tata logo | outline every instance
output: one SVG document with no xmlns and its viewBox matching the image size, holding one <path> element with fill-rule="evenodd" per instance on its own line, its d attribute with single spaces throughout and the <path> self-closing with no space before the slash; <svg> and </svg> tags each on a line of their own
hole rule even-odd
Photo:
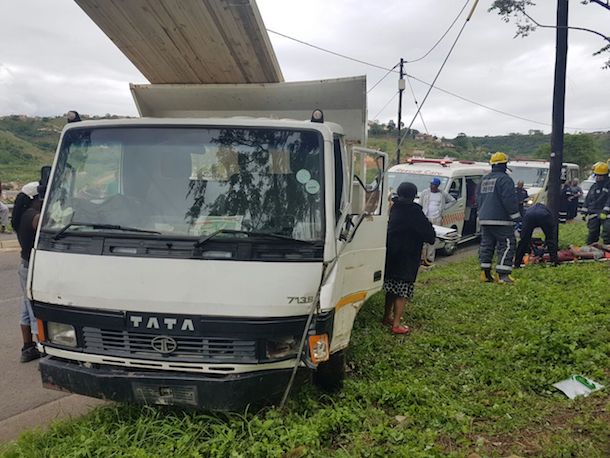
<svg viewBox="0 0 610 458">
<path fill-rule="evenodd" d="M 173 352 L 177 349 L 177 344 L 176 340 L 168 336 L 157 336 L 151 340 L 151 345 L 154 350 L 162 354 L 169 354 Z"/>
<path fill-rule="evenodd" d="M 192 319 L 165 318 L 157 317 L 149 317 L 145 318 L 141 316 L 133 315 L 129 317 L 132 327 L 136 328 L 152 330 L 186 331 L 195 332 L 195 327 Z"/>
</svg>

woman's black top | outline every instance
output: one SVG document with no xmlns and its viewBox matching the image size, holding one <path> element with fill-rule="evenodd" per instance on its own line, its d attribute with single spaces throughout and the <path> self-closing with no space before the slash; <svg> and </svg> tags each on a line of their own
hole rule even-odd
<svg viewBox="0 0 610 458">
<path fill-rule="evenodd" d="M 420 265 L 423 243 L 434 243 L 436 236 L 432 225 L 424 214 L 420 205 L 399 197 L 395 201 L 390 211 L 387 235 L 387 244 L 385 277 L 403 281 L 414 282 Z"/>
</svg>

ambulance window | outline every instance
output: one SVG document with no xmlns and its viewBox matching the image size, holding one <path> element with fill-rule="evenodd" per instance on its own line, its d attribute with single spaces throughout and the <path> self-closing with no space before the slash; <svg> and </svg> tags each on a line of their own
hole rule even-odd
<svg viewBox="0 0 610 458">
<path fill-rule="evenodd" d="M 449 194 L 456 199 L 460 199 L 462 195 L 462 178 L 456 178 L 458 179 L 453 179 L 449 188 Z"/>
</svg>

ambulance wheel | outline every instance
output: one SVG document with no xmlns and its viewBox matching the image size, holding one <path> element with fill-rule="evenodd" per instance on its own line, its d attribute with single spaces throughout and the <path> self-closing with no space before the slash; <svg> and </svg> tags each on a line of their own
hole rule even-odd
<svg viewBox="0 0 610 458">
<path fill-rule="evenodd" d="M 443 252 L 445 256 L 450 256 L 454 254 L 456 252 L 457 248 L 457 243 L 453 242 L 448 242 L 444 244 L 443 248 Z"/>
<path fill-rule="evenodd" d="M 313 374 L 313 383 L 324 391 L 331 392 L 335 392 L 341 389 L 343 385 L 343 381 L 345 377 L 345 363 L 346 365 L 345 351 L 341 350 L 331 355 L 328 361 L 319 364 L 316 370 Z"/>
</svg>

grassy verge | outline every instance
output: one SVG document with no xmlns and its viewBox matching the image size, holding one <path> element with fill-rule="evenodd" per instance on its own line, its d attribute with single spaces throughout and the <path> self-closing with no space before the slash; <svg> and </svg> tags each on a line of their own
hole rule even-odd
<svg viewBox="0 0 610 458">
<path fill-rule="evenodd" d="M 603 457 L 610 455 L 610 389 L 571 402 L 550 385 L 573 374 L 584 374 L 610 388 L 610 289 L 608 263 L 583 263 L 550 268 L 532 266 L 515 273 L 518 283 L 513 286 L 479 284 L 477 261 L 470 259 L 421 274 L 414 303 L 409 308 L 407 320 L 415 331 L 408 337 L 391 336 L 379 323 L 383 300 L 379 294 L 367 303 L 357 319 L 349 361 L 350 372 L 343 391 L 333 396 L 324 395 L 308 385 L 295 395 L 285 413 L 272 408 L 255 414 L 213 415 L 167 411 L 143 407 L 116 406 L 101 408 L 78 420 L 54 424 L 48 432 L 29 432 L 2 450 L 6 457 L 132 456 L 137 457 L 160 456 L 276 457 L 329 456 L 466 456 L 473 453 L 483 456 L 562 456 Z"/>
</svg>

